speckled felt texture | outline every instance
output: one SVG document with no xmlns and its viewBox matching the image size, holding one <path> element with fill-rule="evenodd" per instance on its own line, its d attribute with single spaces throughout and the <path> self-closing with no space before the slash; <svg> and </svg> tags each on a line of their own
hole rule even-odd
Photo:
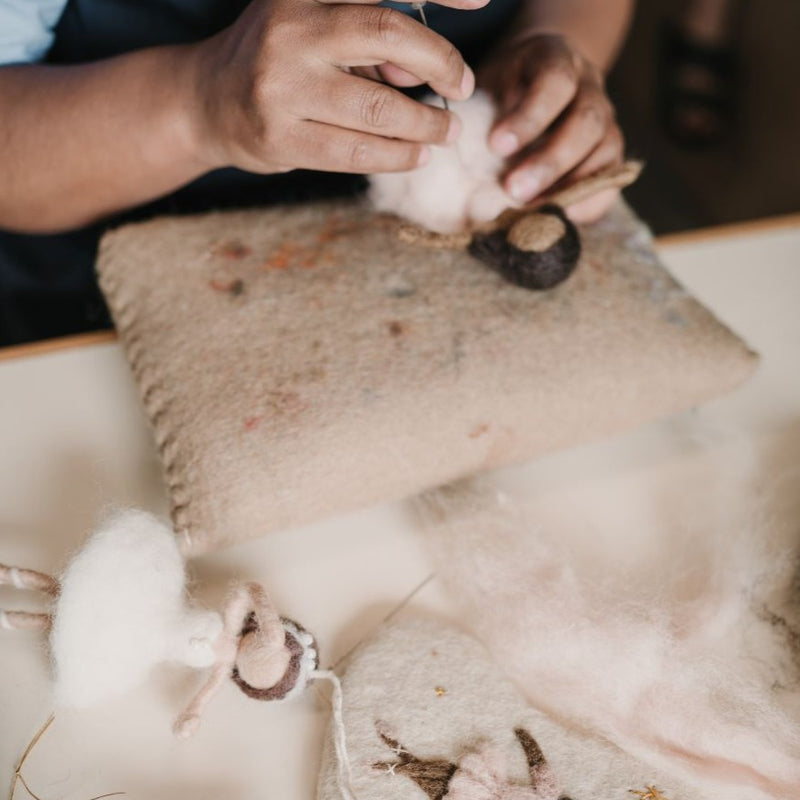
<svg viewBox="0 0 800 800">
<path fill-rule="evenodd" d="M 114 230 L 101 240 L 98 274 L 141 391 L 163 462 L 176 528 L 189 555 L 380 501 L 404 497 L 455 478 L 619 431 L 686 408 L 735 387 L 750 374 L 757 360 L 744 344 L 671 279 L 655 257 L 649 233 L 624 206 L 617 207 L 600 223 L 582 229 L 583 253 L 577 269 L 565 283 L 548 292 L 533 292 L 510 285 L 463 250 L 434 250 L 399 240 L 397 219 L 376 214 L 364 201 L 349 201 L 155 220 Z"/>
<path fill-rule="evenodd" d="M 507 798 L 514 800 L 624 800 L 636 797 L 631 790 L 646 794 L 646 786 L 655 786 L 667 800 L 710 800 L 710 796 L 688 788 L 678 780 L 638 762 L 604 740 L 565 728 L 527 705 L 479 642 L 444 624 L 430 619 L 408 619 L 388 624 L 354 654 L 343 678 L 343 716 L 354 794 L 360 800 L 438 800 L 435 794 L 426 794 L 407 769 L 388 766 L 399 759 L 380 734 L 394 740 L 415 759 L 469 765 L 463 760 L 478 753 L 493 753 L 493 762 L 500 765 L 495 789 L 471 794 L 456 792 L 456 772 L 450 780 L 444 800 L 461 796 L 484 800 Z M 317 800 L 341 800 L 331 730 L 327 731 L 318 784 Z M 548 765 L 539 778 L 539 791 L 521 794 L 521 788 L 536 789 L 516 731 L 521 728 L 536 741 Z"/>
</svg>

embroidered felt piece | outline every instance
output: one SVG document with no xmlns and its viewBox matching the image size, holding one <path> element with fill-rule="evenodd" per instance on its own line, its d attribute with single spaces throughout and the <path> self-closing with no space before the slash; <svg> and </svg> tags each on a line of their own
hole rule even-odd
<svg viewBox="0 0 800 800">
<path fill-rule="evenodd" d="M 513 286 L 463 250 L 433 250 L 400 239 L 398 220 L 372 212 L 367 204 L 355 201 L 158 220 L 121 228 L 103 238 L 97 267 L 155 433 L 169 488 L 175 526 L 190 554 L 380 501 L 399 498 L 462 476 L 612 433 L 691 406 L 737 385 L 751 373 L 756 360 L 747 347 L 671 279 L 654 256 L 648 231 L 622 205 L 596 226 L 582 228 L 582 256 L 572 277 L 551 291 L 535 293 Z"/>
<path fill-rule="evenodd" d="M 410 619 L 387 625 L 354 654 L 343 678 L 343 714 L 353 794 L 359 800 L 583 800 L 624 800 L 631 791 L 654 787 L 670 800 L 702 800 L 711 796 L 688 790 L 675 778 L 647 767 L 598 738 L 568 730 L 527 705 L 479 643 L 449 626 L 430 620 Z M 332 732 L 328 732 L 318 784 L 318 800 L 340 800 Z"/>
</svg>

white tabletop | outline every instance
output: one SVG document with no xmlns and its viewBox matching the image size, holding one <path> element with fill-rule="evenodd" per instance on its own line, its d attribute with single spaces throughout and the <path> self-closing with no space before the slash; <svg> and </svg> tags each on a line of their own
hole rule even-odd
<svg viewBox="0 0 800 800">
<path fill-rule="evenodd" d="M 53 351 L 28 350 L 0 362 L 0 561 L 56 573 L 109 505 L 136 505 L 162 513 L 166 507 L 156 456 L 120 347 L 109 341 Z M 39 797 L 84 800 L 107 792 L 124 791 L 130 798 L 211 800 L 261 797 L 294 800 L 313 797 L 320 747 L 328 712 L 326 701 L 313 691 L 292 704 L 270 705 L 248 700 L 230 683 L 211 706 L 197 736 L 189 742 L 174 741 L 170 722 L 196 687 L 198 674 L 166 666 L 135 692 L 90 712 L 60 714 L 25 766 L 24 776 Z M 800 218 L 780 222 L 664 241 L 661 254 L 677 278 L 762 354 L 763 362 L 755 378 L 735 393 L 707 405 L 702 415 L 723 430 L 722 440 L 743 439 L 770 450 L 777 460 L 796 458 L 800 436 Z M 192 566 L 200 598 L 215 607 L 233 577 L 263 581 L 284 613 L 302 622 L 320 640 L 324 665 L 333 662 L 372 629 L 430 570 L 405 505 L 391 503 L 200 558 Z M 579 494 L 598 519 L 614 525 L 634 525 L 628 509 L 669 473 L 688 465 L 694 456 L 674 433 L 681 420 L 671 420 L 502 472 L 497 482 L 557 508 Z M 10 779 L 23 747 L 50 712 L 48 663 L 42 637 L 36 633 L 0 632 L 0 782 Z M 453 612 L 434 580 L 414 597 L 411 606 Z M 34 599 L 0 589 L 0 607 L 35 607 Z M 27 796 L 19 785 L 16 798 Z"/>
</svg>

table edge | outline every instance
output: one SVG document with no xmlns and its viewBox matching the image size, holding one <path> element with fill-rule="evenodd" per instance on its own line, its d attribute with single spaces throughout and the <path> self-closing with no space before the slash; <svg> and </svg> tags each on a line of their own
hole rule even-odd
<svg viewBox="0 0 800 800">
<path fill-rule="evenodd" d="M 118 337 L 115 330 L 101 330 L 71 335 L 28 343 L 0 348 L 0 362 L 48 354 L 60 351 L 108 343 L 116 341 Z"/>
<path fill-rule="evenodd" d="M 800 211 L 787 214 L 772 216 L 676 232 L 655 237 L 655 241 L 659 250 L 682 246 L 689 244 L 711 242 L 722 239 L 734 238 L 747 235 L 773 233 L 796 228 L 800 228 Z"/>
</svg>

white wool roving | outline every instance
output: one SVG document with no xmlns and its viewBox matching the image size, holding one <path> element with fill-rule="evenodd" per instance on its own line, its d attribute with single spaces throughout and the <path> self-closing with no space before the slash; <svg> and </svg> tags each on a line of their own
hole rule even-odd
<svg viewBox="0 0 800 800">
<path fill-rule="evenodd" d="M 371 175 L 369 197 L 377 210 L 396 214 L 420 226 L 439 233 L 452 233 L 492 220 L 505 209 L 516 204 L 500 185 L 499 177 L 504 167 L 504 159 L 489 149 L 488 135 L 495 118 L 495 106 L 487 93 L 478 90 L 468 101 L 451 103 L 450 108 L 460 117 L 462 128 L 459 138 L 452 144 L 432 147 L 429 161 L 424 166 L 408 172 Z M 429 98 L 430 104 L 441 104 L 440 98 Z"/>
<path fill-rule="evenodd" d="M 121 693 L 137 685 L 155 664 L 172 659 L 194 667 L 210 666 L 215 660 L 214 642 L 223 628 L 218 613 L 190 609 L 186 604 L 184 563 L 172 531 L 149 513 L 126 509 L 115 514 L 92 535 L 68 566 L 61 580 L 61 590 L 54 615 L 50 644 L 55 667 L 55 702 L 60 707 L 87 707 L 115 694 Z"/>
<path fill-rule="evenodd" d="M 438 573 L 461 605 L 462 619 L 539 709 L 582 728 L 600 733 L 632 755 L 724 799 L 800 798 L 800 720 L 790 718 L 776 676 L 763 668 L 768 652 L 750 653 L 740 644 L 744 629 L 759 623 L 751 608 L 759 606 L 762 583 L 770 568 L 764 556 L 731 529 L 705 549 L 701 542 L 666 543 L 664 552 L 639 579 L 608 575 L 610 566 L 597 557 L 583 561 L 545 537 L 517 503 L 501 497 L 487 485 L 472 483 L 429 492 L 421 506 Z M 685 592 L 685 559 L 691 553 L 693 590 Z"/>
</svg>

